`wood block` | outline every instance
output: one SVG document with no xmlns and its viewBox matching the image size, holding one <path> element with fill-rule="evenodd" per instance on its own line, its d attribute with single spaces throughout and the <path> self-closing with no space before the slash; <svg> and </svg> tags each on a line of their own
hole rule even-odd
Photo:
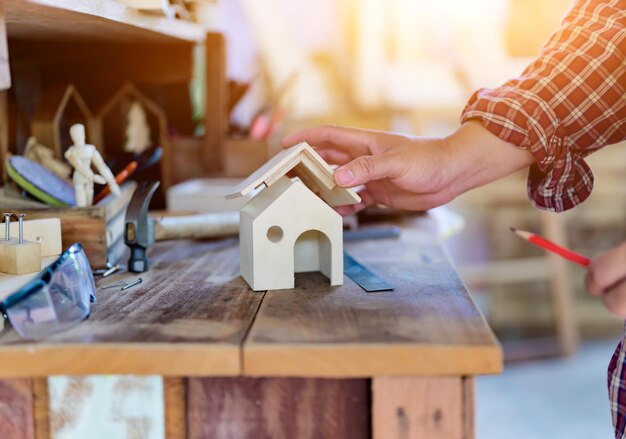
<svg viewBox="0 0 626 439">
<path fill-rule="evenodd" d="M 25 241 L 20 243 L 11 239 L 10 244 L 0 245 L 0 271 L 6 273 L 19 275 L 28 273 L 39 272 L 41 268 L 41 245 L 36 242 Z"/>
<path fill-rule="evenodd" d="M 361 439 L 370 437 L 370 410 L 369 379 L 329 380 L 325 379 L 280 378 L 193 378 L 188 381 L 188 433 L 190 439 L 211 438 L 240 438 L 245 439 L 268 438 L 324 438 Z"/>
<path fill-rule="evenodd" d="M 45 219 L 56 218 L 60 219 L 62 236 L 62 248 L 65 249 L 77 242 L 81 243 L 93 268 L 101 268 L 106 266 L 107 262 L 116 263 L 123 252 L 124 245 L 123 240 L 123 233 L 125 213 L 136 186 L 136 182 L 128 182 L 121 186 L 121 195 L 117 197 L 109 195 L 97 205 L 83 208 L 53 208 L 31 209 L 20 209 L 19 212 L 25 214 L 28 219 Z"/>
<path fill-rule="evenodd" d="M 372 411 L 373 439 L 399 438 L 414 439 L 463 439 L 467 437 L 464 431 L 466 425 L 464 421 L 465 405 L 463 379 L 459 377 L 439 377 L 435 378 L 411 377 L 377 377 L 372 380 Z"/>
<path fill-rule="evenodd" d="M 41 244 L 41 256 L 43 257 L 60 255 L 63 251 L 62 243 L 61 222 L 59 218 L 49 218 L 43 219 L 24 220 L 23 236 L 25 240 Z M 15 222 L 10 232 L 10 238 L 17 239 L 19 235 L 19 230 Z"/>
</svg>

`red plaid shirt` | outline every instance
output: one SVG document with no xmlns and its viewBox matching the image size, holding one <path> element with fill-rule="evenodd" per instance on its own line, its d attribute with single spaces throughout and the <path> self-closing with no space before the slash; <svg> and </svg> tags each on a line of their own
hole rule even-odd
<svg viewBox="0 0 626 439">
<path fill-rule="evenodd" d="M 497 88 L 478 90 L 472 97 L 463 112 L 462 121 L 479 120 L 491 132 L 505 140 L 531 152 L 537 161 L 529 171 L 528 192 L 534 205 L 543 209 L 560 212 L 572 208 L 586 199 L 593 189 L 593 175 L 583 157 L 609 144 L 616 143 L 626 138 L 626 0 L 579 0 L 566 17 L 561 28 L 548 40 L 537 59 L 528 66 L 520 76 Z"/>
</svg>

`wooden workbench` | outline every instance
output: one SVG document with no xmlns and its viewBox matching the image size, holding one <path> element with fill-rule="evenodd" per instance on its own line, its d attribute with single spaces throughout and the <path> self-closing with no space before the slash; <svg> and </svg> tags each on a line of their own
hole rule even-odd
<svg viewBox="0 0 626 439">
<path fill-rule="evenodd" d="M 428 216 L 405 223 L 401 238 L 347 243 L 345 250 L 395 286 L 394 292 L 366 293 L 347 277 L 342 287 L 330 287 L 320 274 L 298 274 L 295 290 L 252 292 L 238 275 L 238 244 L 236 239 L 207 242 L 182 241 L 157 244 L 151 252 L 153 266 L 141 285 L 124 292 L 102 288 L 89 320 L 40 344 L 22 340 L 11 330 L 0 335 L 0 378 L 101 374 L 156 374 L 175 378 L 165 382 L 174 384 L 179 400 L 166 402 L 170 418 L 186 406 L 186 416 L 179 414 L 178 433 L 168 427 L 170 437 L 306 437 L 363 438 L 368 437 L 473 438 L 473 375 L 499 373 L 503 364 L 500 347 L 442 249 Z M 124 276 L 113 276 L 100 283 L 112 283 Z"/>
</svg>

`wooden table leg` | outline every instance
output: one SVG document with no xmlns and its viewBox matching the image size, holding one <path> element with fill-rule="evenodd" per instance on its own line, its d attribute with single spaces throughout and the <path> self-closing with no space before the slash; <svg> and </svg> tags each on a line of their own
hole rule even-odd
<svg viewBox="0 0 626 439">
<path fill-rule="evenodd" d="M 190 439 L 211 438 L 319 438 L 366 439 L 370 437 L 370 415 L 369 379 L 261 378 L 188 378 L 188 433 Z"/>
<path fill-rule="evenodd" d="M 166 439 L 187 439 L 187 425 L 186 394 L 186 378 L 163 378 L 165 429 L 165 435 Z"/>
<path fill-rule="evenodd" d="M 48 380 L 48 377 L 39 377 L 37 378 L 32 378 L 33 411 L 35 434 L 35 439 L 51 439 L 50 428 L 49 405 Z"/>
<path fill-rule="evenodd" d="M 372 383 L 372 419 L 374 439 L 474 439 L 473 382 L 472 378 L 452 377 L 376 377 Z"/>
</svg>

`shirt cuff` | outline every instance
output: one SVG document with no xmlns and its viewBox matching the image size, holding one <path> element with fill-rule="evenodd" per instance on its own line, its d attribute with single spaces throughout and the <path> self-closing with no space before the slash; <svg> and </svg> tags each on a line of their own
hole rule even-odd
<svg viewBox="0 0 626 439">
<path fill-rule="evenodd" d="M 478 121 L 490 132 L 502 139 L 532 153 L 536 161 L 529 170 L 527 189 L 530 199 L 534 206 L 544 210 L 559 212 L 571 209 L 585 200 L 593 190 L 593 175 L 589 167 L 575 149 L 557 118 L 544 101 L 530 91 L 504 86 L 496 89 L 482 89 L 474 93 L 464 110 L 461 119 L 462 123 L 472 120 Z"/>
</svg>

